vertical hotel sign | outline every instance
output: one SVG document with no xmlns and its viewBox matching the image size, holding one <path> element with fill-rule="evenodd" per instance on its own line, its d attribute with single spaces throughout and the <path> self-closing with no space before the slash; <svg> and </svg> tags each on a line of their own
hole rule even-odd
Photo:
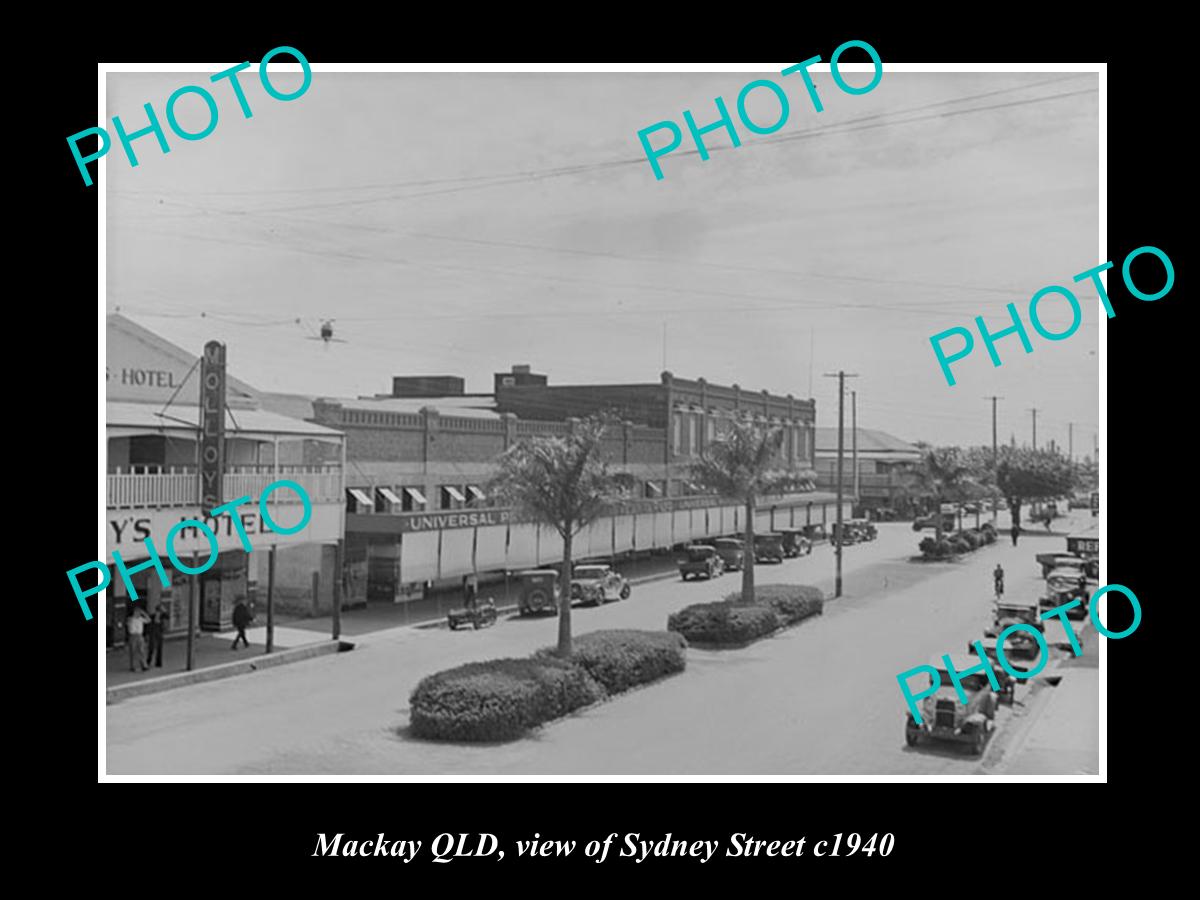
<svg viewBox="0 0 1200 900">
<path fill-rule="evenodd" d="M 210 516 L 214 508 L 223 504 L 224 445 L 224 419 L 226 388 L 226 348 L 221 342 L 211 341 L 205 345 L 201 363 L 199 472 L 201 481 L 201 507 L 203 515 Z"/>
</svg>

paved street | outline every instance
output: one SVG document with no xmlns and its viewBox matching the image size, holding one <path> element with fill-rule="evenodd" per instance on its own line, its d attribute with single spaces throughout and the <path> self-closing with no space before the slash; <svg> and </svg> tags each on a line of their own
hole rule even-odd
<svg viewBox="0 0 1200 900">
<path fill-rule="evenodd" d="M 1054 769 L 1043 748 L 1023 771 L 1021 754 L 1005 756 L 1015 712 L 1002 705 L 996 734 L 982 761 L 955 747 L 910 749 L 903 744 L 904 704 L 894 676 L 943 652 L 959 653 L 990 624 L 991 570 L 999 560 L 1008 572 L 1008 597 L 1035 596 L 1041 584 L 1034 554 L 1066 548 L 1062 537 L 1028 536 L 1014 549 L 1006 538 L 955 563 L 912 563 L 919 537 L 906 522 L 881 526 L 877 542 L 845 548 L 846 596 L 827 605 L 825 615 L 744 650 L 717 652 L 689 649 L 687 672 L 549 725 L 528 739 L 491 747 L 428 744 L 404 737 L 409 693 L 423 675 L 471 660 L 526 654 L 554 642 L 556 619 L 505 620 L 480 632 L 397 628 L 358 637 L 356 650 L 235 678 L 120 702 L 107 710 L 107 771 L 113 774 L 464 774 L 473 775 L 572 774 L 796 775 L 815 774 L 968 774 L 992 771 L 1002 762 L 1006 774 Z M 710 583 L 663 581 L 638 586 L 628 601 L 572 612 L 576 634 L 602 628 L 664 628 L 667 613 L 693 602 L 717 599 L 738 587 L 740 576 L 733 572 Z M 807 557 L 757 569 L 758 582 L 810 583 L 832 589 L 832 549 L 826 544 Z M 1096 771 L 1084 747 L 1075 749 L 1063 772 Z M 1071 689 L 1079 703 L 1097 709 L 1096 680 Z M 1059 532 L 1094 521 L 1079 511 L 1055 524 Z M 1030 696 L 1058 689 L 1018 687 L 1017 720 Z"/>
</svg>

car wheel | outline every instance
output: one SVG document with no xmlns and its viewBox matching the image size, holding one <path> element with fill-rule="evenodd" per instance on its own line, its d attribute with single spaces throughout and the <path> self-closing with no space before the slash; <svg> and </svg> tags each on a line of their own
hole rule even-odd
<svg viewBox="0 0 1200 900">
<path fill-rule="evenodd" d="M 906 729 L 906 733 L 905 736 L 907 745 L 911 747 L 915 746 L 919 743 L 920 737 L 920 731 L 913 729 Z"/>
<path fill-rule="evenodd" d="M 977 756 L 982 756 L 984 752 L 986 741 L 986 731 L 980 731 L 976 737 L 972 746 L 974 754 Z"/>
<path fill-rule="evenodd" d="M 631 593 L 631 588 L 629 584 L 625 584 L 622 588 L 619 594 L 619 599 L 623 600 L 628 599 Z"/>
</svg>

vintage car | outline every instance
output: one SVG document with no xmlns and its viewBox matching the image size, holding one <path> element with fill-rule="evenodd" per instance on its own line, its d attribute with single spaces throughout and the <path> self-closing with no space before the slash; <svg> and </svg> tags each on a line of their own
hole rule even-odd
<svg viewBox="0 0 1200 900">
<path fill-rule="evenodd" d="M 998 697 L 1000 702 L 1006 702 L 1011 706 L 1015 701 L 1015 687 L 1019 680 L 1009 673 L 1000 663 L 996 654 L 997 641 L 993 636 L 979 641 L 990 661 L 1001 687 Z M 1013 660 L 1010 650 L 1011 645 L 1007 645 L 1005 649 L 1005 658 L 1011 668 L 1021 672 L 1029 671 L 1029 667 L 1023 665 L 1019 662 Z M 968 644 L 968 654 L 976 655 L 975 641 Z"/>
<path fill-rule="evenodd" d="M 609 565 L 599 564 L 581 564 L 573 567 L 571 586 L 571 601 L 595 605 L 611 601 L 627 599 L 630 595 L 631 589 L 629 582 Z"/>
<path fill-rule="evenodd" d="M 678 560 L 678 566 L 682 580 L 697 579 L 702 576 L 708 579 L 721 575 L 724 570 L 723 563 L 714 546 L 694 544 L 685 546 L 682 556 Z"/>
<path fill-rule="evenodd" d="M 827 532 L 824 524 L 820 523 L 804 525 L 801 533 L 813 544 L 828 540 Z"/>
<path fill-rule="evenodd" d="M 516 572 L 513 577 L 516 583 L 518 613 L 523 616 L 532 613 L 540 613 L 549 612 L 557 615 L 559 597 L 561 593 L 559 586 L 559 573 L 551 568 Z"/>
<path fill-rule="evenodd" d="M 1039 609 L 1052 609 L 1076 599 L 1080 599 L 1080 604 L 1066 611 L 1067 619 L 1082 619 L 1087 615 L 1090 596 L 1087 586 L 1086 575 L 1082 569 L 1073 566 L 1053 569 L 1046 578 L 1046 588 L 1043 596 L 1039 601 Z"/>
<path fill-rule="evenodd" d="M 1055 553 L 1036 554 L 1036 561 L 1041 565 L 1043 578 L 1047 578 L 1053 570 L 1061 568 L 1073 568 L 1079 570 L 1082 574 L 1086 569 L 1086 562 L 1082 557 L 1072 553 L 1055 552 Z"/>
<path fill-rule="evenodd" d="M 895 510 L 887 507 L 880 507 L 873 510 L 873 514 L 876 520 L 882 522 L 889 522 L 896 520 L 897 514 Z"/>
<path fill-rule="evenodd" d="M 988 636 L 992 636 L 1010 625 L 1022 622 L 1032 625 L 1044 632 L 1044 621 L 1039 619 L 1037 604 L 1033 601 L 1014 600 L 997 602 L 994 611 L 994 624 L 985 632 Z"/>
<path fill-rule="evenodd" d="M 847 525 L 859 535 L 859 540 L 866 541 L 876 540 L 877 536 L 877 527 L 868 519 L 862 518 L 848 520 Z"/>
<path fill-rule="evenodd" d="M 1039 632 L 1045 633 L 1045 621 L 1038 618 L 1038 608 L 1032 604 L 1004 602 L 997 605 L 994 623 L 984 631 L 985 637 L 993 641 L 1010 626 L 1018 624 L 1027 624 L 1033 626 Z M 1037 638 L 1025 630 L 1018 630 L 1009 634 L 1005 642 L 1006 658 L 1035 659 L 1040 655 L 1041 651 Z"/>
<path fill-rule="evenodd" d="M 759 534 L 754 536 L 754 558 L 756 563 L 783 563 L 785 556 L 782 535 L 773 533 Z"/>
<path fill-rule="evenodd" d="M 497 619 L 497 612 L 494 602 L 490 597 L 485 600 L 477 603 L 473 609 L 463 608 L 449 610 L 447 616 L 449 629 L 453 630 L 470 625 L 476 630 L 493 625 Z"/>
<path fill-rule="evenodd" d="M 927 529 L 936 529 L 937 525 L 937 516 L 935 515 L 920 516 L 914 520 L 912 527 L 913 530 L 918 532 Z M 942 527 L 943 532 L 955 530 L 956 525 L 956 517 L 954 513 L 941 513 Z"/>
<path fill-rule="evenodd" d="M 805 535 L 801 529 L 782 529 L 778 532 L 782 538 L 784 553 L 786 557 L 791 558 L 811 554 L 812 550 L 812 543 Z"/>
<path fill-rule="evenodd" d="M 745 554 L 743 541 L 738 539 L 727 538 L 714 540 L 712 544 L 721 560 L 726 571 L 734 571 L 739 570 L 743 567 Z"/>
<path fill-rule="evenodd" d="M 921 723 L 917 723 L 910 711 L 906 713 L 905 737 L 908 746 L 915 746 L 924 738 L 969 744 L 977 755 L 983 754 L 989 732 L 993 731 L 998 699 L 986 675 L 981 673 L 962 676 L 961 681 L 968 703 L 962 704 L 944 661 L 939 657 L 934 657 L 930 664 L 941 679 L 940 686 L 935 693 L 921 700 Z M 974 658 L 952 659 L 955 670 L 961 672 L 979 664 Z"/>
</svg>

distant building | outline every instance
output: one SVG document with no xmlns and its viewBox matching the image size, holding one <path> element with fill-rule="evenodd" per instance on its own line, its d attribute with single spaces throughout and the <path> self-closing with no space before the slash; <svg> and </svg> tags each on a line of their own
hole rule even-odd
<svg viewBox="0 0 1200 900">
<path fill-rule="evenodd" d="M 882 431 L 859 428 L 857 444 L 859 501 L 857 506 L 860 511 L 888 508 L 904 517 L 912 513 L 911 488 L 915 480 L 913 471 L 922 457 L 918 447 Z M 838 428 L 816 428 L 816 454 L 817 488 L 836 492 Z M 852 497 L 855 483 L 852 456 L 853 436 L 850 428 L 844 430 L 843 489 Z"/>
<path fill-rule="evenodd" d="M 406 376 L 393 379 L 393 394 L 355 399 L 297 398 L 270 394 L 263 402 L 295 414 L 309 403 L 311 421 L 347 435 L 347 520 L 346 551 L 353 602 L 371 599 L 390 602 L 417 595 L 425 582 L 453 581 L 470 572 L 512 570 L 557 562 L 562 548 L 557 536 L 532 524 L 512 520 L 507 509 L 498 508 L 486 492 L 500 454 L 526 437 L 569 434 L 573 421 L 600 412 L 615 417 L 604 451 L 611 468 L 630 475 L 637 489 L 622 513 L 596 522 L 575 540 L 578 557 L 609 557 L 628 552 L 666 550 L 673 545 L 738 532 L 745 526 L 739 505 L 702 493 L 688 479 L 689 466 L 733 418 L 749 416 L 784 429 L 785 439 L 777 465 L 810 475 L 814 466 L 814 401 L 681 379 L 664 372 L 657 382 L 611 385 L 551 385 L 548 378 L 520 364 L 494 376 L 492 394 L 468 394 L 457 376 Z M 785 497 L 766 498 L 756 518 L 758 530 L 833 521 L 835 497 L 812 489 Z"/>
</svg>

